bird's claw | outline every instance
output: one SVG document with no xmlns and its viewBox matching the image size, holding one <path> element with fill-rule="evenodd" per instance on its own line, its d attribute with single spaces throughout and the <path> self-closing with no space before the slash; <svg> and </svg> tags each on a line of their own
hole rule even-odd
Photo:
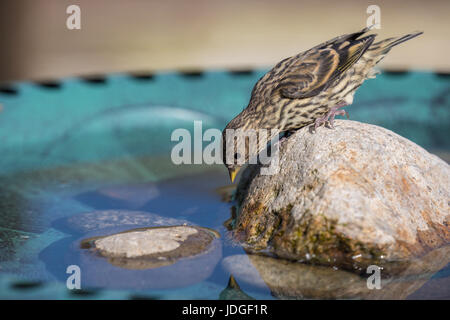
<svg viewBox="0 0 450 320">
<path fill-rule="evenodd" d="M 344 116 L 345 115 L 349 120 L 349 115 L 347 111 L 343 110 L 339 110 L 337 109 L 343 106 L 339 106 L 331 109 L 327 114 L 322 117 L 318 118 L 315 120 L 314 129 L 315 131 L 321 124 L 325 123 L 329 123 L 328 124 L 331 129 L 334 129 L 334 119 L 336 115 L 340 115 Z"/>
<path fill-rule="evenodd" d="M 344 116 L 345 115 L 349 120 L 349 115 L 347 111 L 343 110 L 335 110 L 331 115 L 329 120 L 328 120 L 330 127 L 330 128 L 334 129 L 334 119 L 336 115 L 340 115 Z"/>
<path fill-rule="evenodd" d="M 317 118 L 315 121 L 314 127 L 314 131 L 316 131 L 319 126 L 323 123 L 327 122 L 326 118 L 325 120 L 324 117 L 320 117 L 322 118 Z"/>
</svg>

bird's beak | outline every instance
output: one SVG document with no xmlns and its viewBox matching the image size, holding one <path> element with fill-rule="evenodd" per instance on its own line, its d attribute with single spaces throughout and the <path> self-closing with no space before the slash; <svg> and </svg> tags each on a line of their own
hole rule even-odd
<svg viewBox="0 0 450 320">
<path fill-rule="evenodd" d="M 237 168 L 229 169 L 228 169 L 231 182 L 233 183 L 236 177 L 236 176 L 240 169 L 240 167 L 235 167 Z"/>
</svg>

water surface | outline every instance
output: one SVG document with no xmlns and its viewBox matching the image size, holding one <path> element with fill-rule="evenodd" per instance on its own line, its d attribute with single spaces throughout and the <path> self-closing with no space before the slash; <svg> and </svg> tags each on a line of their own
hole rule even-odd
<svg viewBox="0 0 450 320">
<path fill-rule="evenodd" d="M 228 184 L 227 172 L 222 166 L 214 167 L 190 166 L 186 168 L 173 168 L 167 165 L 167 159 L 138 159 L 130 166 L 130 160 L 107 162 L 96 165 L 78 165 L 16 174 L 2 179 L 0 190 L 0 298 L 92 298 L 215 299 L 247 296 L 258 299 L 287 298 L 400 298 L 450 298 L 450 266 L 405 279 L 391 279 L 386 282 L 388 296 L 369 291 L 366 287 L 364 278 L 336 268 L 313 266 L 262 257 L 247 257 L 244 249 L 231 240 L 225 223 L 231 218 L 232 203 L 225 201 L 234 188 Z M 65 271 L 68 265 L 79 265 L 84 275 L 106 272 L 104 258 L 87 254 L 78 244 L 82 239 L 99 233 L 108 234 L 142 226 L 119 226 L 105 230 L 79 230 L 70 225 L 70 219 L 95 210 L 131 210 L 159 215 L 168 221 L 178 221 L 213 229 L 220 234 L 221 252 L 200 263 L 212 265 L 210 274 L 205 274 L 194 264 L 181 265 L 177 271 L 187 277 L 157 285 L 140 270 L 120 270 L 119 276 L 101 286 L 84 286 L 81 291 L 66 290 L 65 283 L 68 276 Z M 145 174 L 146 169 L 157 165 L 166 170 L 165 165 L 171 168 L 165 177 L 155 181 L 151 176 Z M 239 288 L 226 288 L 232 275 L 236 278 Z M 120 285 L 120 274 L 125 278 L 126 285 Z"/>
</svg>

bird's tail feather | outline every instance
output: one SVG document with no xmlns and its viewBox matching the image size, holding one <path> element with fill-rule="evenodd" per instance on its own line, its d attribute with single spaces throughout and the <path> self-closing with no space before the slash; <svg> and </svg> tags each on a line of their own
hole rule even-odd
<svg viewBox="0 0 450 320">
<path fill-rule="evenodd" d="M 396 37 L 385 39 L 379 42 L 373 44 L 369 50 L 379 51 L 383 54 L 387 53 L 391 48 L 399 44 L 416 37 L 420 35 L 424 32 L 419 31 L 421 32 L 414 32 L 400 37 Z"/>
</svg>

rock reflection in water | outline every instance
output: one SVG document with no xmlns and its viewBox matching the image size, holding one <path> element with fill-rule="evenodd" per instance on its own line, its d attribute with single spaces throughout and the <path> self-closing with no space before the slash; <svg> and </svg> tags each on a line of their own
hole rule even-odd
<svg viewBox="0 0 450 320">
<path fill-rule="evenodd" d="M 410 267 L 401 274 L 394 277 L 384 277 L 381 270 L 381 289 L 367 289 L 367 278 L 354 273 L 330 267 L 306 264 L 254 254 L 229 256 L 224 259 L 222 263 L 223 268 L 234 275 L 238 281 L 245 282 L 254 286 L 263 288 L 268 287 L 274 296 L 279 298 L 346 299 L 405 299 L 417 291 L 437 272 L 450 262 L 450 245 L 430 252 L 422 258 L 411 261 Z M 440 295 L 435 293 L 436 298 L 449 297 L 450 289 L 441 287 Z"/>
</svg>

